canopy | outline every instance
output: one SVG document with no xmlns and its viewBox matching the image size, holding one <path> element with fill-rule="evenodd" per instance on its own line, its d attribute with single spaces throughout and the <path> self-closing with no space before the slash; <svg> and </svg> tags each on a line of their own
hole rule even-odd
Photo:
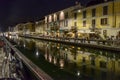
<svg viewBox="0 0 120 80">
<path fill-rule="evenodd" d="M 76 33 L 83 33 L 92 34 L 96 32 L 92 32 L 89 30 L 81 30 Z"/>
</svg>

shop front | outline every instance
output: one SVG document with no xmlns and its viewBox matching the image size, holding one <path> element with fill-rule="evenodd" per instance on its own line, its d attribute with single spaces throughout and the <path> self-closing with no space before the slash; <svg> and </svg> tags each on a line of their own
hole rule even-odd
<svg viewBox="0 0 120 80">
<path fill-rule="evenodd" d="M 78 30 L 77 32 L 78 38 L 83 38 L 90 39 L 95 36 L 95 32 L 91 32 L 90 30 Z"/>
</svg>

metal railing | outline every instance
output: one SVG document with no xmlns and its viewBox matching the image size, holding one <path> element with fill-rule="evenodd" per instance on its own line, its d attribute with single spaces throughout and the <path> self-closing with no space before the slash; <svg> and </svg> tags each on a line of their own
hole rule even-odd
<svg viewBox="0 0 120 80">
<path fill-rule="evenodd" d="M 21 36 L 24 37 L 33 38 L 37 39 L 46 40 L 58 42 L 63 43 L 65 43 L 77 45 L 81 46 L 79 45 L 93 47 L 98 48 L 105 49 L 109 50 L 120 51 L 120 40 L 106 40 L 92 39 L 86 39 L 80 38 L 82 39 L 78 38 L 70 38 L 56 37 L 52 37 L 38 36 Z"/>
<path fill-rule="evenodd" d="M 8 46 L 13 49 L 15 53 L 23 62 L 35 75 L 38 79 L 39 80 L 53 80 L 50 76 L 43 71 L 36 65 L 30 60 L 26 57 L 16 48 L 5 38 L 3 38 L 5 42 L 5 44 L 6 42 Z"/>
<path fill-rule="evenodd" d="M 99 45 L 112 46 L 120 47 L 120 46 L 119 43 L 120 45 L 120 40 L 106 40 L 94 39 L 90 39 L 76 38 L 70 38 L 56 37 L 51 37 L 37 36 L 25 36 L 26 37 L 36 38 L 41 39 L 46 39 L 60 41 L 69 42 L 80 43 L 93 44 Z M 24 37 L 24 36 L 23 36 L 23 37 Z"/>
</svg>

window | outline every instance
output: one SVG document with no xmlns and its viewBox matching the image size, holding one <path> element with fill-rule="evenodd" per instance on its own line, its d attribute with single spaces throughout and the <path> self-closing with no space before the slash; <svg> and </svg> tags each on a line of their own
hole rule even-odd
<svg viewBox="0 0 120 80">
<path fill-rule="evenodd" d="M 74 22 L 74 26 L 77 26 L 77 22 Z"/>
<path fill-rule="evenodd" d="M 95 67 L 95 60 L 91 60 L 91 65 L 94 65 Z"/>
<path fill-rule="evenodd" d="M 59 20 L 59 14 L 57 14 L 57 20 Z"/>
<path fill-rule="evenodd" d="M 118 68 L 120 65 L 120 60 L 118 63 Z"/>
<path fill-rule="evenodd" d="M 104 6 L 103 9 L 103 15 L 108 15 L 108 6 Z"/>
<path fill-rule="evenodd" d="M 54 21 L 57 21 L 57 15 L 55 14 L 53 15 Z"/>
<path fill-rule="evenodd" d="M 108 24 L 108 18 L 102 18 L 101 21 L 101 25 L 105 25 Z"/>
<path fill-rule="evenodd" d="M 86 27 L 86 21 L 83 21 L 83 27 Z"/>
<path fill-rule="evenodd" d="M 68 25 L 68 20 L 65 20 L 64 22 L 64 26 L 67 27 Z"/>
<path fill-rule="evenodd" d="M 66 26 L 68 26 L 68 20 L 66 20 Z"/>
<path fill-rule="evenodd" d="M 74 18 L 76 21 L 77 17 L 77 13 L 74 13 Z"/>
<path fill-rule="evenodd" d="M 47 24 L 47 28 L 49 28 L 49 24 Z"/>
<path fill-rule="evenodd" d="M 49 22 L 52 22 L 52 15 L 49 15 Z"/>
<path fill-rule="evenodd" d="M 62 11 L 61 10 L 59 17 L 60 15 L 59 19 L 61 20 L 64 20 L 65 18 L 65 13 Z"/>
<path fill-rule="evenodd" d="M 107 30 L 103 30 L 103 35 L 106 36 L 107 36 Z"/>
<path fill-rule="evenodd" d="M 92 9 L 92 17 L 95 17 L 96 15 L 96 9 Z"/>
<path fill-rule="evenodd" d="M 52 15 L 52 21 L 54 21 L 54 15 Z"/>
<path fill-rule="evenodd" d="M 62 21 L 60 23 L 60 27 L 64 27 L 65 23 L 66 22 Z"/>
<path fill-rule="evenodd" d="M 96 28 L 95 27 L 96 22 L 94 18 L 92 21 L 92 28 Z"/>
<path fill-rule="evenodd" d="M 100 67 L 103 68 L 107 68 L 107 63 L 103 61 L 100 61 Z"/>
<path fill-rule="evenodd" d="M 82 59 L 83 62 L 86 62 L 86 60 L 84 56 Z"/>
<path fill-rule="evenodd" d="M 86 11 L 83 11 L 83 18 L 86 18 Z"/>
<path fill-rule="evenodd" d="M 49 17 L 47 16 L 45 16 L 45 23 L 48 23 L 49 21 Z M 37 25 L 37 22 L 36 23 Z"/>
<path fill-rule="evenodd" d="M 68 17 L 68 12 L 66 12 L 65 15 L 65 19 L 69 18 Z"/>
</svg>

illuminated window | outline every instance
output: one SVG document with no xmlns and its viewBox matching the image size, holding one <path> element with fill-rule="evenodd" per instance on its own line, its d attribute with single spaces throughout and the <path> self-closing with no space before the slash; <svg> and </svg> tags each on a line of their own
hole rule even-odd
<svg viewBox="0 0 120 80">
<path fill-rule="evenodd" d="M 54 15 L 53 18 L 54 16 L 54 21 L 57 21 L 57 15 L 55 13 Z"/>
<path fill-rule="evenodd" d="M 47 15 L 45 18 L 45 23 L 49 22 L 48 21 Z"/>
<path fill-rule="evenodd" d="M 62 10 L 60 13 L 60 20 L 63 20 L 64 18 L 64 12 Z"/>
<path fill-rule="evenodd" d="M 52 22 L 52 17 L 53 16 L 49 15 L 49 22 Z"/>
</svg>

